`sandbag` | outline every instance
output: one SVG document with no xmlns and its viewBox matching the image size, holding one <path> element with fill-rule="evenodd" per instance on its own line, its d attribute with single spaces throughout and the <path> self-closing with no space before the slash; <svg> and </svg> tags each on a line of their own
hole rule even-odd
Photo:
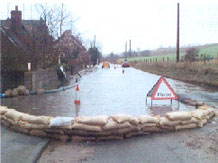
<svg viewBox="0 0 218 163">
<path fill-rule="evenodd" d="M 166 113 L 166 117 L 170 119 L 171 120 L 175 120 L 173 121 L 179 120 L 177 121 L 182 120 L 191 120 L 191 116 L 192 117 L 190 112 L 168 112 L 170 113 Z"/>
<path fill-rule="evenodd" d="M 175 131 L 183 129 L 196 128 L 197 126 L 197 124 L 193 123 L 189 123 L 191 124 L 183 125 L 179 125 L 175 126 L 175 130 L 177 130 Z"/>
<path fill-rule="evenodd" d="M 145 127 L 141 129 L 141 131 L 150 132 L 160 132 L 164 131 L 164 130 L 158 127 Z"/>
<path fill-rule="evenodd" d="M 192 117 L 194 117 L 200 120 L 204 118 L 204 114 L 202 109 L 198 109 L 196 110 L 191 112 Z"/>
<path fill-rule="evenodd" d="M 94 117 L 77 117 L 75 120 L 75 122 L 82 123 L 90 125 L 97 125 L 101 126 L 105 125 L 108 121 L 108 116 L 96 116 Z"/>
<path fill-rule="evenodd" d="M 209 120 L 213 117 L 215 116 L 214 112 L 212 112 L 205 116 L 206 119 Z"/>
<path fill-rule="evenodd" d="M 191 120 L 185 121 L 181 121 L 181 124 L 184 125 L 192 123 L 199 123 L 200 121 L 200 120 L 194 117 L 192 117 Z"/>
<path fill-rule="evenodd" d="M 175 121 L 169 120 L 169 119 L 165 117 L 161 117 L 160 120 L 160 126 L 172 126 L 172 127 L 177 125 L 182 121 L 177 120 Z"/>
<path fill-rule="evenodd" d="M 46 116 L 36 116 L 27 114 L 23 114 L 21 117 L 21 120 L 31 123 L 39 124 L 43 124 L 47 126 L 49 126 L 50 122 L 53 118 L 54 117 Z"/>
<path fill-rule="evenodd" d="M 62 126 L 58 127 L 60 126 L 52 127 L 51 128 L 64 129 L 70 129 L 68 130 L 72 129 L 72 124 L 71 124 L 67 126 Z"/>
<path fill-rule="evenodd" d="M 124 137 L 129 138 L 130 137 L 144 135 L 149 135 L 150 133 L 150 132 L 136 131 L 132 132 L 130 132 L 124 135 Z"/>
<path fill-rule="evenodd" d="M 208 105 L 204 105 L 206 109 L 204 110 L 208 110 L 210 113 L 213 112 L 215 117 L 218 117 L 218 109 L 215 108 L 215 107 Z M 201 107 L 201 109 L 202 109 L 202 108 Z"/>
<path fill-rule="evenodd" d="M 64 133 L 69 135 L 73 135 L 86 136 L 101 136 L 116 135 L 117 133 L 117 129 L 115 130 L 102 131 L 98 132 L 94 131 L 88 131 L 77 129 L 74 129 L 70 130 L 64 130 Z"/>
<path fill-rule="evenodd" d="M 35 129 L 30 131 L 30 135 L 35 136 L 45 137 L 48 135 L 43 131 L 41 130 L 37 130 Z"/>
<path fill-rule="evenodd" d="M 44 89 L 37 89 L 36 92 L 37 95 L 43 95 L 44 93 Z"/>
<path fill-rule="evenodd" d="M 0 115 L 4 115 L 8 110 L 9 109 L 5 106 L 0 106 Z"/>
<path fill-rule="evenodd" d="M 110 116 L 113 120 L 119 123 L 128 122 L 133 123 L 131 124 L 137 125 L 139 122 L 139 120 L 135 117 L 129 115 L 121 114 L 117 114 L 119 115 L 111 116 Z"/>
<path fill-rule="evenodd" d="M 218 109 L 216 109 L 211 107 L 206 110 L 208 110 L 214 114 L 213 116 L 218 117 Z"/>
<path fill-rule="evenodd" d="M 63 129 L 64 133 L 70 135 L 89 135 L 89 132 L 91 131 L 87 131 L 78 129 Z M 52 127 L 52 129 L 53 129 L 53 128 Z"/>
<path fill-rule="evenodd" d="M 74 118 L 72 117 L 56 117 L 50 121 L 50 126 L 53 127 L 57 127 L 58 126 L 59 127 L 64 126 L 68 126 L 72 124 L 74 120 Z"/>
<path fill-rule="evenodd" d="M 13 109 L 8 109 L 6 113 L 5 114 L 5 115 L 7 118 L 12 120 L 15 121 L 16 124 L 21 118 L 23 114 L 24 116 L 24 113 L 19 112 Z"/>
<path fill-rule="evenodd" d="M 218 110 L 215 110 L 214 113 L 215 113 L 215 117 L 218 117 Z"/>
<path fill-rule="evenodd" d="M 72 126 L 72 128 L 77 129 L 79 129 L 87 131 L 95 131 L 99 132 L 103 130 L 102 129 L 100 126 L 96 126 L 79 123 L 75 122 L 74 123 Z"/>
<path fill-rule="evenodd" d="M 21 119 L 18 123 L 19 126 L 23 128 L 32 129 L 42 129 L 47 128 L 46 125 L 42 124 L 38 124 L 30 123 L 22 120 Z"/>
<path fill-rule="evenodd" d="M 3 115 L 0 115 L 0 119 L 3 120 L 7 120 L 8 118 Z"/>
<path fill-rule="evenodd" d="M 70 136 L 66 135 L 56 134 L 47 134 L 48 137 L 57 139 L 62 141 L 63 142 L 68 142 L 66 141 L 70 140 Z"/>
<path fill-rule="evenodd" d="M 80 136 L 73 136 L 72 135 L 71 140 L 76 142 L 81 141 L 79 142 L 84 141 L 93 141 L 97 139 L 94 137 L 86 136 L 88 137 Z"/>
<path fill-rule="evenodd" d="M 210 113 L 210 111 L 208 110 L 197 109 L 197 110 L 191 112 L 192 117 L 194 117 L 200 120 L 206 118 L 204 117 Z"/>
<path fill-rule="evenodd" d="M 155 123 L 143 123 L 145 124 L 140 124 L 139 127 L 141 129 L 147 127 L 154 127 L 158 125 Z"/>
<path fill-rule="evenodd" d="M 47 128 L 42 130 L 46 132 L 46 133 L 50 133 L 51 135 L 51 133 L 55 134 L 59 134 L 64 135 L 64 131 L 65 130 L 61 129 Z"/>
<path fill-rule="evenodd" d="M 175 127 L 171 126 L 167 126 L 163 125 L 161 126 L 160 127 L 160 128 L 166 131 L 174 131 L 175 129 Z"/>
<path fill-rule="evenodd" d="M 195 100 L 190 99 L 186 99 L 181 101 L 184 103 L 192 106 L 197 106 L 197 101 Z"/>
<path fill-rule="evenodd" d="M 206 105 L 202 105 L 204 106 L 199 106 L 198 109 L 207 110 L 207 109 Z"/>
<path fill-rule="evenodd" d="M 201 121 L 197 123 L 198 128 L 199 127 L 202 127 L 208 122 L 207 119 L 201 119 Z"/>
<path fill-rule="evenodd" d="M 5 120 L 10 123 L 11 125 L 17 125 L 17 123 L 13 120 L 4 116 L 2 117 Z M 3 117 L 4 117 L 4 118 Z"/>
<path fill-rule="evenodd" d="M 18 89 L 16 88 L 15 87 L 12 91 L 12 97 L 14 97 L 18 96 Z"/>
<path fill-rule="evenodd" d="M 142 115 L 137 117 L 139 121 L 139 123 L 143 124 L 144 123 L 159 123 L 159 119 L 157 117 L 148 115 Z"/>
<path fill-rule="evenodd" d="M 11 126 L 10 129 L 14 130 L 14 131 L 26 134 L 29 134 L 29 130 L 18 126 Z"/>
<path fill-rule="evenodd" d="M 8 120 L 1 119 L 1 125 L 8 128 L 12 125 L 7 121 Z"/>
<path fill-rule="evenodd" d="M 130 132 L 134 132 L 139 131 L 139 128 L 137 127 L 130 127 L 128 128 L 118 129 L 117 133 L 120 135 L 126 134 Z"/>
<path fill-rule="evenodd" d="M 18 86 L 17 90 L 18 88 L 18 94 L 20 95 L 24 95 L 26 90 L 26 87 L 22 85 Z"/>
<path fill-rule="evenodd" d="M 109 135 L 111 136 L 107 136 L 97 137 L 97 141 L 108 140 L 122 140 L 123 138 L 123 136 L 119 135 Z"/>
<path fill-rule="evenodd" d="M 204 102 L 197 102 L 196 105 L 197 107 L 205 105 L 204 104 Z"/>
<path fill-rule="evenodd" d="M 117 135 L 118 131 L 118 129 L 114 129 L 116 130 L 112 130 L 97 132 L 88 132 L 88 134 L 86 135 L 93 136 L 106 136 L 113 135 Z"/>
<path fill-rule="evenodd" d="M 29 88 L 28 90 L 27 88 L 24 92 L 24 95 L 27 96 L 30 94 Z"/>
<path fill-rule="evenodd" d="M 121 128 L 126 128 L 131 127 L 131 124 L 128 122 L 124 122 L 119 124 L 116 122 L 112 120 L 114 119 L 110 119 L 106 125 L 104 127 L 103 125 L 103 130 L 111 130 Z"/>
<path fill-rule="evenodd" d="M 10 90 L 6 90 L 5 93 L 5 97 L 11 97 L 12 95 L 12 90 L 8 89 Z"/>
</svg>

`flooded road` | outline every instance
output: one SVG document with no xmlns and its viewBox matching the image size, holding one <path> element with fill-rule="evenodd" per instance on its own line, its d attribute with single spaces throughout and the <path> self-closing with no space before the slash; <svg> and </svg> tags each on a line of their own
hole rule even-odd
<svg viewBox="0 0 218 163">
<path fill-rule="evenodd" d="M 195 108 L 174 101 L 172 107 L 169 100 L 163 101 L 153 101 L 153 108 L 150 107 L 150 100 L 148 100 L 149 104 L 147 106 L 145 101 L 146 95 L 160 77 L 160 76 L 148 73 L 132 68 L 126 68 L 124 74 L 122 72 L 123 68 L 119 67 L 115 69 L 112 64 L 111 69 L 101 69 L 101 64 L 96 70 L 89 74 L 83 75 L 79 82 L 81 106 L 75 106 L 74 102 L 75 96 L 75 88 L 51 94 L 47 94 L 36 96 L 21 96 L 14 98 L 2 99 L 2 105 L 6 105 L 12 108 L 14 108 L 20 111 L 36 115 L 66 116 L 79 116 L 84 115 L 88 116 L 101 115 L 109 115 L 120 114 L 120 113 L 133 115 L 150 114 L 163 114 L 166 112 L 174 110 L 191 110 Z M 207 91 L 200 87 L 170 79 L 166 79 L 177 94 L 182 94 L 196 100 L 205 102 L 212 105 L 217 106 L 218 102 L 218 92 Z"/>
</svg>

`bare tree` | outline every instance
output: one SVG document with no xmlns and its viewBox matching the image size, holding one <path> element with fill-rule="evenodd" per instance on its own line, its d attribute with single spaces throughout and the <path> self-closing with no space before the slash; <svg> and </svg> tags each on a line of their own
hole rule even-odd
<svg viewBox="0 0 218 163">
<path fill-rule="evenodd" d="M 71 30 L 73 27 L 72 23 L 74 22 L 72 17 L 70 13 L 64 8 L 64 4 L 62 2 L 61 6 L 59 5 L 48 6 L 46 2 L 45 4 L 37 4 L 35 7 L 40 16 L 44 21 L 45 23 L 48 27 L 49 32 L 53 37 L 57 38 L 61 36 L 63 32 L 63 28 L 64 29 L 68 27 L 68 24 L 71 24 Z"/>
<path fill-rule="evenodd" d="M 50 35 L 55 36 L 55 32 L 57 29 L 57 22 L 55 18 L 55 16 L 54 9 L 48 6 L 46 2 L 45 4 L 37 4 L 35 7 L 37 11 L 41 18 L 47 26 L 48 28 L 49 34 L 52 34 Z"/>
</svg>

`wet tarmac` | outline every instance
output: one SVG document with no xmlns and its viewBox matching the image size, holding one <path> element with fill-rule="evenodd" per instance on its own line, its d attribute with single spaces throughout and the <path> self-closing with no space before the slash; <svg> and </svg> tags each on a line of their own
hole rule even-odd
<svg viewBox="0 0 218 163">
<path fill-rule="evenodd" d="M 111 69 L 101 69 L 101 65 L 99 65 L 98 69 L 86 75 L 83 75 L 79 82 L 80 92 L 79 91 L 81 104 L 80 106 L 75 106 L 74 101 L 76 92 L 75 88 L 51 94 L 25 96 L 21 96 L 13 98 L 9 98 L 1 99 L 2 105 L 6 105 L 17 110 L 35 115 L 67 116 L 75 116 L 73 117 L 84 115 L 88 116 L 101 115 L 128 114 L 132 115 L 151 114 L 164 114 L 167 112 L 177 110 L 192 110 L 196 108 L 173 101 L 172 106 L 169 100 L 163 101 L 153 101 L 153 107 L 150 107 L 151 103 L 149 98 L 146 106 L 146 95 L 160 77 L 160 76 L 148 73 L 132 68 L 126 68 L 124 73 L 122 73 L 123 68 L 119 67 L 115 69 L 112 64 Z M 203 88 L 182 82 L 170 79 L 167 79 L 168 82 L 175 91 L 176 93 L 185 95 L 196 100 L 205 102 L 212 105 L 217 106 L 218 102 L 218 92 L 206 90 Z"/>
</svg>

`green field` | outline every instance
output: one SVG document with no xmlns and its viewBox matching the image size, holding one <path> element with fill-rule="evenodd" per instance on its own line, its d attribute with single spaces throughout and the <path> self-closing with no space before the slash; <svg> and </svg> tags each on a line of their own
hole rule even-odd
<svg viewBox="0 0 218 163">
<path fill-rule="evenodd" d="M 152 61 L 153 62 L 168 61 L 166 60 L 171 61 L 176 61 L 176 53 L 170 53 L 166 55 L 162 55 L 160 54 L 157 56 L 141 57 L 135 57 L 127 58 L 128 61 L 147 62 L 145 61 L 150 62 Z M 198 59 L 202 59 L 204 58 L 204 54 L 206 54 L 206 57 L 209 59 L 214 58 L 218 58 L 218 45 L 213 45 L 215 46 L 212 46 L 204 48 L 200 48 L 199 51 L 198 55 L 195 57 Z M 184 53 L 180 53 L 180 59 L 183 60 L 184 58 L 185 53 L 183 52 Z M 124 58 L 121 58 L 120 60 L 121 62 L 124 61 Z"/>
</svg>

